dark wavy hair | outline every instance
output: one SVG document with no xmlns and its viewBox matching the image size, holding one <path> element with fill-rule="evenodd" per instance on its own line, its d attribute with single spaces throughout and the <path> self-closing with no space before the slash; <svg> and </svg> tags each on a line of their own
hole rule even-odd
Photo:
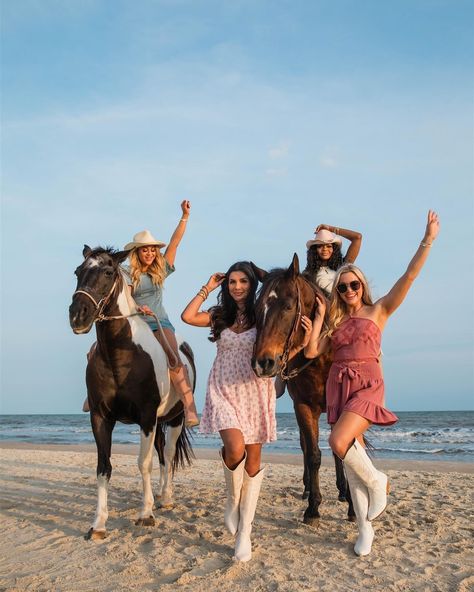
<svg viewBox="0 0 474 592">
<path fill-rule="evenodd" d="M 341 246 L 337 243 L 333 243 L 333 252 L 329 260 L 325 261 L 320 258 L 317 249 L 317 245 L 312 245 L 307 251 L 307 265 L 304 271 L 306 273 L 313 274 L 317 273 L 322 266 L 326 266 L 335 271 L 343 264 L 344 260 L 341 250 Z"/>
<path fill-rule="evenodd" d="M 221 285 L 221 289 L 217 297 L 218 304 L 209 310 L 211 317 L 211 333 L 209 340 L 213 342 L 218 340 L 223 330 L 232 326 L 235 322 L 238 309 L 235 301 L 229 293 L 229 278 L 231 273 L 236 271 L 243 272 L 248 278 L 250 282 L 250 289 L 245 304 L 245 314 L 247 321 L 247 327 L 250 328 L 255 325 L 255 307 L 256 293 L 258 285 L 258 279 L 253 270 L 250 262 L 246 261 L 240 261 L 233 264 L 226 273 L 226 277 Z"/>
</svg>

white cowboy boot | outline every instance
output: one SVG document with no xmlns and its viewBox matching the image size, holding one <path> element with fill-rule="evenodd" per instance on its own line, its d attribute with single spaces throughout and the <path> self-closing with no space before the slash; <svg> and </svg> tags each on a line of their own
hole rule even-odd
<svg viewBox="0 0 474 592">
<path fill-rule="evenodd" d="M 240 502 L 240 517 L 235 547 L 234 560 L 245 562 L 249 561 L 252 555 L 250 533 L 251 535 L 252 525 L 258 500 L 265 469 L 261 469 L 254 477 L 250 477 L 244 469 L 243 481 Z"/>
<path fill-rule="evenodd" d="M 225 463 L 225 460 L 221 451 L 221 459 L 225 477 L 227 496 L 224 517 L 224 522 L 227 529 L 232 535 L 235 535 L 238 529 L 240 514 L 239 508 L 244 472 L 245 463 L 247 455 L 246 451 L 242 460 L 234 470 L 229 469 Z"/>
<path fill-rule="evenodd" d="M 364 556 L 370 554 L 374 535 L 374 531 L 370 521 L 367 518 L 369 503 L 368 490 L 364 484 L 352 470 L 348 465 L 345 466 L 346 474 L 350 489 L 351 496 L 356 516 L 359 533 L 357 540 L 354 546 L 354 551 L 357 556 Z"/>
<path fill-rule="evenodd" d="M 356 440 L 347 452 L 343 460 L 345 466 L 352 470 L 367 488 L 369 499 L 369 504 L 367 517 L 369 521 L 373 520 L 382 514 L 386 507 L 387 503 L 387 493 L 389 488 L 387 475 L 377 470 L 372 463 L 365 450 L 357 440 Z"/>
</svg>

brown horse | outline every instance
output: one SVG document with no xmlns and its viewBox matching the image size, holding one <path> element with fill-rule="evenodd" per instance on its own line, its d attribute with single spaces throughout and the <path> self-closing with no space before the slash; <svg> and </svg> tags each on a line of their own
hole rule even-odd
<svg viewBox="0 0 474 592">
<path fill-rule="evenodd" d="M 95 323 L 97 331 L 97 342 L 88 359 L 86 378 L 91 424 L 98 452 L 97 473 L 98 498 L 95 518 L 86 538 L 99 539 L 106 537 L 108 483 L 112 472 L 111 461 L 112 434 L 116 421 L 140 425 L 140 450 L 138 462 L 143 484 L 143 502 L 136 524 L 152 526 L 155 522 L 153 512 L 154 500 L 151 483 L 154 446 L 160 458 L 160 487 L 161 507 L 169 507 L 173 504 L 172 473 L 177 466 L 189 463 L 192 451 L 183 423 L 184 416 L 182 404 L 170 382 L 165 352 L 145 322 L 139 317 L 119 265 L 129 255 L 128 251 L 117 252 L 112 250 L 85 246 L 83 251 L 84 261 L 76 270 L 77 284 L 69 311 L 71 327 L 76 334 L 88 333 Z M 183 343 L 179 348 L 188 359 L 183 358 L 191 377 L 195 377 L 191 348 Z M 165 439 L 163 423 L 168 426 Z"/>
<path fill-rule="evenodd" d="M 277 269 L 268 273 L 254 266 L 255 271 L 262 284 L 256 304 L 256 322 L 257 334 L 252 365 L 257 376 L 277 376 L 288 381 L 288 390 L 293 402 L 296 417 L 300 432 L 300 443 L 304 458 L 304 488 L 303 499 L 308 498 L 308 506 L 304 514 L 304 523 L 314 525 L 320 517 L 319 506 L 322 500 L 319 482 L 319 471 L 321 463 L 321 452 L 319 446 L 319 416 L 326 410 L 325 385 L 332 358 L 328 354 L 308 361 L 301 352 L 289 361 L 289 351 L 303 342 L 304 335 L 300 321 L 300 315 L 306 315 L 313 320 L 316 308 L 316 292 L 322 296 L 322 292 L 304 276 L 300 274 L 298 258 L 296 253 L 288 269 Z M 349 501 L 348 517 L 351 521 L 355 516 L 341 460 L 335 457 L 337 482 L 340 501 Z"/>
</svg>

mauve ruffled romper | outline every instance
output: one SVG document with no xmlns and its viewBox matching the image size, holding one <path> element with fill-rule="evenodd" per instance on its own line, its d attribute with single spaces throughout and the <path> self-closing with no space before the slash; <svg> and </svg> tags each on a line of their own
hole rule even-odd
<svg viewBox="0 0 474 592">
<path fill-rule="evenodd" d="M 379 360 L 381 340 L 381 331 L 371 319 L 352 317 L 342 323 L 334 332 L 331 337 L 332 347 L 334 357 L 327 381 L 326 386 L 327 418 L 329 424 L 335 424 L 343 411 L 350 411 L 360 415 L 374 424 L 385 425 L 392 425 L 398 420 L 397 416 L 384 407 L 384 382 Z"/>
</svg>

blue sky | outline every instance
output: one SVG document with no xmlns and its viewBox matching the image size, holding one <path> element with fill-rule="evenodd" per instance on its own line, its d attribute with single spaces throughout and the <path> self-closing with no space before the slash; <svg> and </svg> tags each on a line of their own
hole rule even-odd
<svg viewBox="0 0 474 592">
<path fill-rule="evenodd" d="M 1 413 L 72 413 L 80 410 L 84 394 L 85 355 L 95 335 L 74 336 L 68 325 L 68 309 L 75 286 L 73 271 L 81 260 L 83 244 L 122 246 L 145 227 L 167 242 L 180 216 L 179 201 L 192 200 L 191 220 L 177 256 L 176 271 L 166 284 L 165 305 L 179 332 L 193 345 L 198 365 L 197 409 L 202 409 L 207 375 L 215 352 L 205 330 L 185 326 L 178 318 L 182 309 L 212 272 L 224 270 L 237 259 L 251 259 L 262 267 L 288 266 L 295 251 L 304 265 L 305 245 L 319 222 L 362 231 L 364 240 L 358 263 L 366 273 L 377 296 L 383 295 L 403 272 L 423 235 L 427 209 L 437 209 L 443 229 L 413 290 L 386 327 L 383 347 L 388 406 L 395 410 L 468 409 L 474 408 L 473 343 L 474 322 L 473 159 L 473 5 L 467 1 L 232 1 L 115 1 L 9 0 L 2 3 L 2 247 L 2 334 Z M 288 395 L 278 402 L 278 411 L 291 411 Z"/>
</svg>

